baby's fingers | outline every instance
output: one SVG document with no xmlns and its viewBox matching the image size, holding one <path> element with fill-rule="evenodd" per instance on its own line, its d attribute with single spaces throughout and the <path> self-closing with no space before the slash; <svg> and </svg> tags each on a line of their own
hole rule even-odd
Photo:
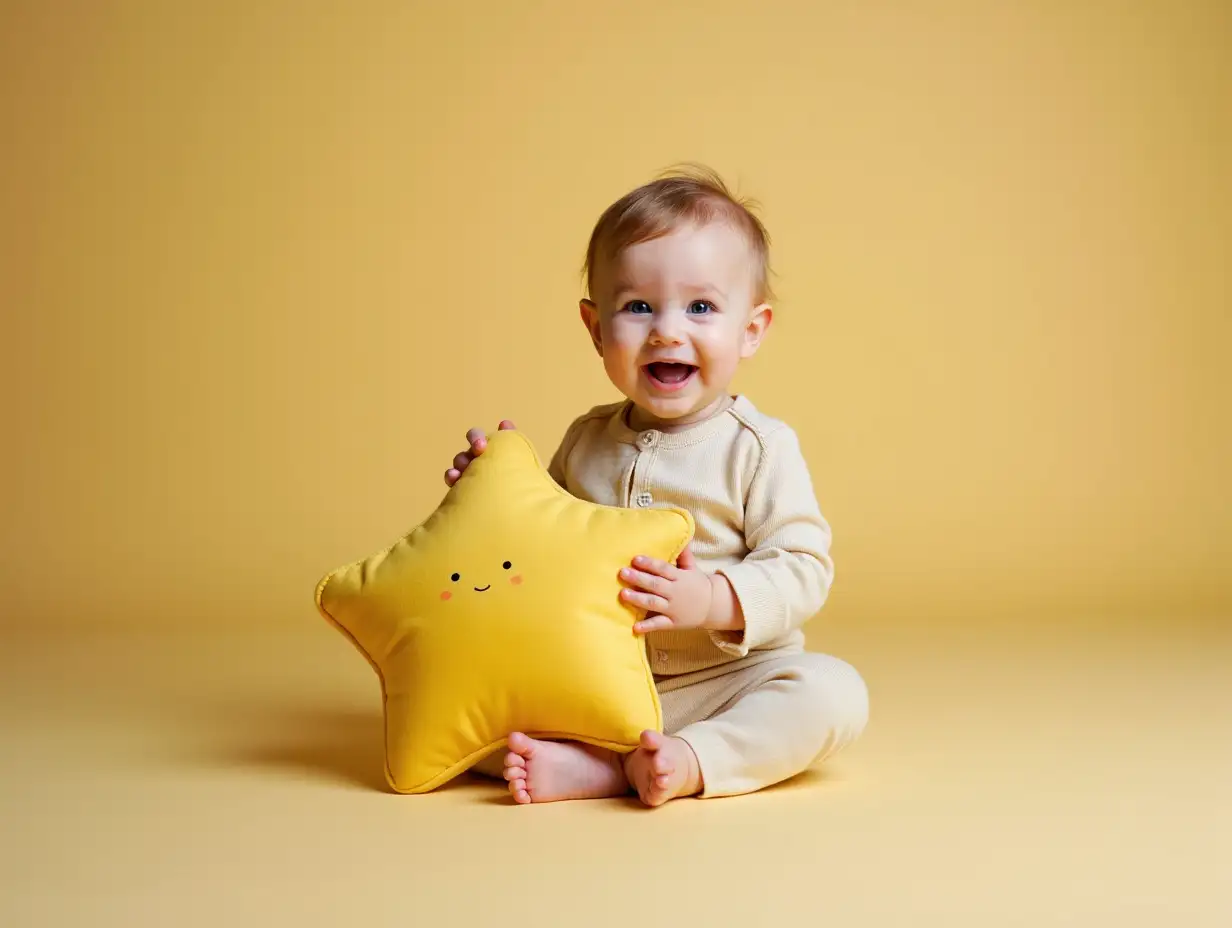
<svg viewBox="0 0 1232 928">
<path fill-rule="evenodd" d="M 464 452 L 457 455 L 453 460 L 452 465 L 445 473 L 445 480 L 447 485 L 452 486 L 460 478 L 462 474 L 473 459 L 469 453 Z"/>
<path fill-rule="evenodd" d="M 460 453 L 453 459 L 452 465 L 445 473 L 445 483 L 451 487 L 455 484 L 472 461 L 486 450 L 487 444 L 487 436 L 481 428 L 472 428 L 466 434 L 466 440 L 468 444 L 468 450 Z M 499 426 L 499 430 L 508 430 L 516 428 L 511 420 L 502 420 Z"/>
<path fill-rule="evenodd" d="M 487 437 L 485 432 L 479 428 L 473 428 L 467 432 L 466 437 L 467 441 L 470 446 L 469 451 L 472 457 L 476 456 L 486 450 L 487 444 Z M 502 420 L 498 426 L 498 430 L 511 430 L 515 429 L 514 423 L 509 420 Z"/>
<path fill-rule="evenodd" d="M 472 454 L 480 454 L 486 447 L 486 434 L 481 428 L 473 428 L 466 433 L 466 438 Z"/>
<path fill-rule="evenodd" d="M 668 630 L 674 627 L 673 620 L 668 616 L 660 614 L 658 615 L 650 615 L 646 618 L 635 623 L 633 627 L 634 634 L 645 634 L 658 631 Z"/>
<path fill-rule="evenodd" d="M 629 568 L 623 568 L 619 575 L 621 579 L 632 586 L 649 593 L 663 594 L 670 589 L 670 581 L 663 577 Z"/>
<path fill-rule="evenodd" d="M 651 593 L 627 588 L 620 591 L 621 598 L 625 603 L 650 612 L 659 612 L 668 608 L 670 604 L 664 597 Z"/>
<path fill-rule="evenodd" d="M 675 579 L 680 573 L 675 566 L 657 558 L 640 555 L 633 559 L 632 564 L 635 568 L 646 571 L 667 579 Z"/>
</svg>

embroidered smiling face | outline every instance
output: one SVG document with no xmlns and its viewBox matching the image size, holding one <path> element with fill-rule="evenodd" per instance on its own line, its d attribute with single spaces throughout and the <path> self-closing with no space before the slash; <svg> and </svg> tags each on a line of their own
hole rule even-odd
<svg viewBox="0 0 1232 928">
<path fill-rule="evenodd" d="M 490 578 L 467 574 L 465 578 L 461 572 L 454 571 L 449 578 L 452 586 L 465 592 L 467 583 L 475 584 L 469 588 L 476 593 L 485 593 L 492 589 L 493 582 Z M 521 584 L 523 579 L 521 573 L 510 573 L 514 567 L 511 561 L 505 560 L 501 565 L 501 570 L 505 572 L 502 579 L 515 586 Z M 440 599 L 446 601 L 451 600 L 454 594 L 454 589 L 444 589 L 440 595 Z"/>
</svg>

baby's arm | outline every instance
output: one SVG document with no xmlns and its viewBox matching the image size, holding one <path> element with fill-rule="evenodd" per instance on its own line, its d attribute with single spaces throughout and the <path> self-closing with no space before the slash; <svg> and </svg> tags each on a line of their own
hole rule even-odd
<svg viewBox="0 0 1232 928">
<path fill-rule="evenodd" d="M 624 601 L 646 610 L 647 615 L 633 626 L 638 634 L 671 629 L 705 628 L 718 648 L 739 657 L 778 638 L 800 625 L 821 608 L 829 590 L 834 569 L 829 554 L 830 530 L 816 503 L 809 473 L 794 434 L 784 425 L 764 439 L 766 444 L 749 489 L 745 510 L 746 557 L 738 564 L 709 573 L 699 569 L 688 550 L 675 565 L 641 555 L 620 573 L 627 586 L 621 594 Z"/>
<path fill-rule="evenodd" d="M 740 563 L 715 571 L 729 582 L 738 618 L 727 618 L 724 612 L 732 604 L 715 601 L 719 612 L 709 624 L 714 644 L 730 654 L 743 657 L 749 650 L 768 643 L 799 627 L 823 606 L 833 581 L 834 567 L 830 554 L 831 530 L 817 503 L 809 470 L 793 430 L 782 425 L 766 437 L 766 448 L 751 483 L 745 513 L 746 556 Z M 717 601 L 724 595 L 723 585 L 718 585 Z"/>
</svg>

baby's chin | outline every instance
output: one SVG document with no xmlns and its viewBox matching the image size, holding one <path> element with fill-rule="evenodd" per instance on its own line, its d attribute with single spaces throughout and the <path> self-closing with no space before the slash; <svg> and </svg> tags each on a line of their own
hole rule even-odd
<svg viewBox="0 0 1232 928">
<path fill-rule="evenodd" d="M 714 395 L 708 393 L 667 397 L 659 396 L 643 391 L 632 391 L 634 395 L 625 394 L 638 409 L 643 419 L 650 419 L 655 424 L 666 426 L 683 426 L 706 417 L 707 413 L 724 395 L 722 391 Z"/>
</svg>

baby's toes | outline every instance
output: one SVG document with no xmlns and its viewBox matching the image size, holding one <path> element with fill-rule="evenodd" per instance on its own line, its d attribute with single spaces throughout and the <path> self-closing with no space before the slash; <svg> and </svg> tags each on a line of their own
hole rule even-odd
<svg viewBox="0 0 1232 928">
<path fill-rule="evenodd" d="M 507 782 L 510 793 L 516 795 L 517 791 L 526 791 L 526 779 L 527 773 L 524 768 L 514 767 L 506 767 L 504 770 L 504 777 Z"/>
<path fill-rule="evenodd" d="M 665 777 L 673 772 L 674 768 L 674 764 L 665 751 L 660 750 L 653 753 L 650 758 L 650 766 L 653 777 L 657 779 Z"/>
<path fill-rule="evenodd" d="M 658 780 L 667 778 L 655 778 L 651 783 L 641 798 L 643 803 L 647 806 L 652 808 L 664 804 L 667 800 L 669 795 L 669 791 L 665 783 L 661 784 Z"/>
<path fill-rule="evenodd" d="M 654 792 L 653 781 L 645 778 L 640 778 L 632 784 L 640 800 L 644 804 L 649 805 L 652 793 Z"/>
<path fill-rule="evenodd" d="M 675 770 L 674 765 L 669 762 L 658 763 L 651 772 L 649 777 L 651 792 L 658 793 L 667 790 Z"/>
</svg>

